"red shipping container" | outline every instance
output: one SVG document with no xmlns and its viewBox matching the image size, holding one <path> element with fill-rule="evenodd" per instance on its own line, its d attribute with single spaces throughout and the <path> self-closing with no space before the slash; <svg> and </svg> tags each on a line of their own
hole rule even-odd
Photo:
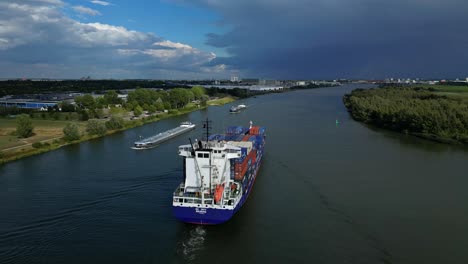
<svg viewBox="0 0 468 264">
<path fill-rule="evenodd" d="M 252 135 L 259 135 L 259 131 L 260 127 L 256 126 L 252 126 L 254 127 L 250 128 L 249 134 Z"/>
</svg>

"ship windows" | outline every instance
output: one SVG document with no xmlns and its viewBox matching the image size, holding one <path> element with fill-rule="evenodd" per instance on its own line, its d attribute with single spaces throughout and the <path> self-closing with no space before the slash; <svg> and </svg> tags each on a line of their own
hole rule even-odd
<svg viewBox="0 0 468 264">
<path fill-rule="evenodd" d="M 197 157 L 200 158 L 209 158 L 209 153 L 197 153 Z"/>
</svg>

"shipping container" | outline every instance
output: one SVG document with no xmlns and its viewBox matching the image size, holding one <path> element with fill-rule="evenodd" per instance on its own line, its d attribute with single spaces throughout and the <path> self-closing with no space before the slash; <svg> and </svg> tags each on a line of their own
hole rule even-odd
<svg viewBox="0 0 468 264">
<path fill-rule="evenodd" d="M 264 127 L 260 127 L 259 130 L 259 135 L 264 135 L 266 130 Z"/>
<path fill-rule="evenodd" d="M 226 134 L 233 135 L 241 135 L 246 134 L 249 130 L 250 129 L 245 127 L 239 126 L 231 126 L 226 129 Z"/>
<path fill-rule="evenodd" d="M 212 134 L 214 135 L 210 135 L 208 139 L 210 141 L 220 141 L 225 140 L 225 135 L 221 134 Z"/>
</svg>

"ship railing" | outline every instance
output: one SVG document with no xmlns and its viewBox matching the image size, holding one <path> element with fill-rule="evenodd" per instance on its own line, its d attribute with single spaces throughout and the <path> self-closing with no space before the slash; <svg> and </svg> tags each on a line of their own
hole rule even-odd
<svg viewBox="0 0 468 264">
<path fill-rule="evenodd" d="M 202 200 L 201 195 L 200 193 L 190 193 L 186 192 L 185 194 L 184 190 L 185 188 L 184 183 L 181 183 L 175 191 L 174 190 L 173 197 L 173 201 L 177 203 L 202 204 Z M 214 200 L 214 195 L 210 194 L 205 194 L 204 197 L 204 204 L 212 204 Z"/>
<path fill-rule="evenodd" d="M 179 196 L 175 196 L 174 195 L 173 200 L 175 203 L 194 204 L 202 204 L 202 199 L 199 197 L 195 197 Z M 213 199 L 211 198 L 205 198 L 204 200 L 204 204 L 209 205 L 213 204 Z"/>
</svg>

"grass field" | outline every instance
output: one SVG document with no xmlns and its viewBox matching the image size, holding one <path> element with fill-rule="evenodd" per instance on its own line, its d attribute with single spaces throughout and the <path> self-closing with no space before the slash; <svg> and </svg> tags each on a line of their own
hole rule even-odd
<svg viewBox="0 0 468 264">
<path fill-rule="evenodd" d="M 441 92 L 458 93 L 468 93 L 468 86 L 461 86 L 443 85 L 421 85 L 417 84 L 419 85 L 413 85 L 413 87 L 420 87 L 429 89 L 433 89 L 437 92 Z"/>
<path fill-rule="evenodd" d="M 441 95 L 443 95 L 454 98 L 460 98 L 464 100 L 468 100 L 468 86 L 462 86 L 442 85 L 415 85 L 412 87 L 420 87 L 428 89 L 436 94 Z"/>
<path fill-rule="evenodd" d="M 211 106 L 227 104 L 228 103 L 235 101 L 237 99 L 235 99 L 231 97 L 225 97 L 223 98 L 217 99 L 208 101 L 207 104 Z"/>
<path fill-rule="evenodd" d="M 67 123 L 70 123 L 70 121 L 56 121 L 48 120 L 32 119 L 34 129 L 33 131 L 35 135 L 31 137 L 24 139 L 17 138 L 14 134 L 16 127 L 16 120 L 11 118 L 0 118 L 0 150 L 13 151 L 21 148 L 16 148 L 14 147 L 24 146 L 24 148 L 31 148 L 31 144 L 36 142 L 40 142 L 59 138 L 63 136 L 63 129 Z M 79 125 L 81 131 L 84 131 L 86 122 L 71 121 Z"/>
<path fill-rule="evenodd" d="M 104 135 L 90 135 L 85 132 L 87 122 L 77 121 L 67 121 L 62 119 L 66 119 L 77 118 L 69 113 L 64 113 L 56 120 L 44 119 L 41 112 L 32 119 L 34 136 L 24 139 L 17 138 L 14 134 L 16 130 L 16 120 L 13 118 L 0 118 L 0 164 L 25 157 L 38 154 L 57 149 L 65 145 L 72 144 L 76 144 L 91 139 L 103 136 Z M 167 113 L 143 117 L 133 120 L 126 120 L 123 128 L 114 130 L 108 130 L 104 136 L 110 134 L 145 124 L 157 121 L 161 119 L 183 114 L 198 110 L 205 107 L 200 107 L 194 104 L 190 104 L 183 108 L 176 110 L 172 110 Z M 71 142 L 62 139 L 63 135 L 63 129 L 67 123 L 75 123 L 79 126 L 82 136 L 79 140 Z M 229 97 L 208 101 L 208 105 L 222 105 L 234 101 L 236 98 Z M 33 148 L 32 144 L 40 141 L 43 145 L 38 148 Z M 46 115 L 46 119 L 52 117 Z"/>
</svg>

